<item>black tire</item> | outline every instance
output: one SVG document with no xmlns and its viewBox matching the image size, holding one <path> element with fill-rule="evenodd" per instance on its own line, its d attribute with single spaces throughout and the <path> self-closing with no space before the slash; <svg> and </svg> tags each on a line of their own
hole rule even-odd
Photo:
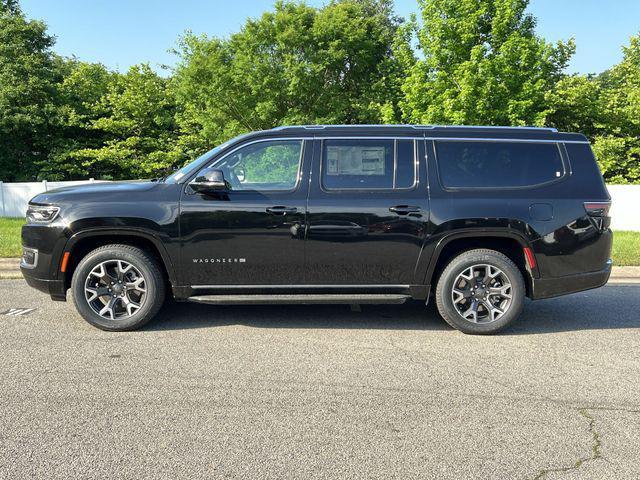
<svg viewBox="0 0 640 480">
<path fill-rule="evenodd" d="M 502 253 L 488 249 L 477 249 L 464 252 L 453 258 L 443 271 L 438 281 L 436 291 L 436 302 L 439 313 L 448 324 L 466 334 L 491 334 L 500 331 L 519 317 L 523 309 L 526 292 L 523 276 L 514 262 Z M 454 283 L 463 272 L 468 272 L 471 267 L 489 265 L 503 271 L 511 285 L 510 293 L 511 297 L 509 305 L 501 316 L 492 321 L 487 320 L 479 323 L 464 318 L 454 304 L 453 293 Z M 486 311 L 485 315 L 491 315 L 481 302 L 481 307 Z M 460 294 L 455 301 L 461 299 Z M 469 303 L 461 305 L 465 308 Z"/>
<path fill-rule="evenodd" d="M 113 244 L 100 247 L 87 254 L 80 262 L 74 272 L 71 285 L 74 303 L 78 312 L 87 322 L 100 329 L 110 331 L 128 331 L 138 329 L 150 321 L 158 312 L 164 303 L 166 286 L 162 270 L 155 257 L 137 247 L 120 244 Z M 138 310 L 129 314 L 122 312 L 127 317 L 121 318 L 106 318 L 95 311 L 85 295 L 85 285 L 90 274 L 94 268 L 99 267 L 101 263 L 118 260 L 126 262 L 136 268 L 144 279 L 144 300 L 140 301 Z M 107 294 L 105 298 L 109 298 L 112 294 Z M 94 305 L 100 300 L 93 300 Z"/>
</svg>

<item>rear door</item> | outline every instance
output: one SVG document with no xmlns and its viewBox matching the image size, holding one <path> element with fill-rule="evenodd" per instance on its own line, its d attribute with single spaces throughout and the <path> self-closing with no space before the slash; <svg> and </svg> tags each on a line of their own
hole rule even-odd
<svg viewBox="0 0 640 480">
<path fill-rule="evenodd" d="M 429 207 L 424 158 L 424 142 L 418 138 L 384 138 L 362 137 L 358 138 L 317 138 L 315 144 L 308 204 L 305 283 L 310 285 L 381 286 L 402 286 L 415 284 L 414 271 L 426 235 L 429 216 Z"/>
</svg>

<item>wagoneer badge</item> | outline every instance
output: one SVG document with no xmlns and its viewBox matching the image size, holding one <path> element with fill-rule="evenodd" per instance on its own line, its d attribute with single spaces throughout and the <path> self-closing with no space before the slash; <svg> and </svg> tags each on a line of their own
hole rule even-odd
<svg viewBox="0 0 640 480">
<path fill-rule="evenodd" d="M 193 263 L 245 263 L 247 259 L 243 258 L 192 258 Z"/>
</svg>

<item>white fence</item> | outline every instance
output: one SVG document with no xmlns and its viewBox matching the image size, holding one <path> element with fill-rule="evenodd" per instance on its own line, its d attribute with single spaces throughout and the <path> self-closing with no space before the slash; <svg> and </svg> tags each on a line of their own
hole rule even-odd
<svg viewBox="0 0 640 480">
<path fill-rule="evenodd" d="M 93 182 L 92 180 L 86 181 L 50 182 L 8 183 L 0 182 L 0 217 L 24 217 L 28 202 L 36 194 L 56 188 Z M 613 203 L 612 212 L 612 228 L 616 230 L 631 230 L 640 231 L 640 185 L 608 185 L 608 189 L 611 195 Z"/>
<path fill-rule="evenodd" d="M 35 182 L 7 183 L 0 181 L 0 217 L 25 217 L 28 202 L 34 195 L 57 188 L 90 183 L 94 183 L 93 179 L 86 181 L 70 181 L 48 182 L 49 181 Z"/>
<path fill-rule="evenodd" d="M 608 185 L 607 187 L 612 198 L 612 207 L 611 211 L 612 221 L 612 228 L 615 230 L 627 230 L 640 231 L 640 185 Z"/>
</svg>

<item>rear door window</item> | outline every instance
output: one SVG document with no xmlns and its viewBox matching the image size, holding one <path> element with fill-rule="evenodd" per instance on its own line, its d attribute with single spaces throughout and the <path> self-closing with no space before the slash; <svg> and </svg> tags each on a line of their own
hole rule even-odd
<svg viewBox="0 0 640 480">
<path fill-rule="evenodd" d="M 552 143 L 485 141 L 450 141 L 436 140 L 435 145 L 440 179 L 444 187 L 453 188 L 509 188 L 533 186 L 557 180 L 565 176 L 565 169 L 558 144 Z"/>
<path fill-rule="evenodd" d="M 322 186 L 328 190 L 407 189 L 414 186 L 416 171 L 414 140 L 358 139 L 329 139 L 323 141 L 322 158 Z"/>
</svg>

